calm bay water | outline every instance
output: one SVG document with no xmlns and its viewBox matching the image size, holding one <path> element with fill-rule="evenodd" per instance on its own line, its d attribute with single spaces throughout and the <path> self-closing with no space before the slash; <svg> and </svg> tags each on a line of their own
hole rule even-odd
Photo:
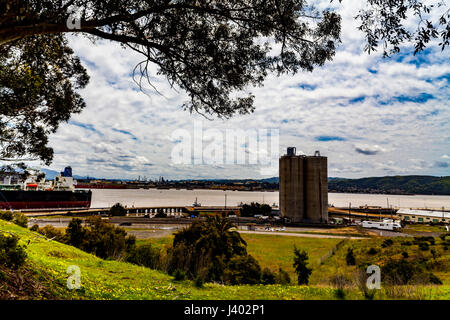
<svg viewBox="0 0 450 320">
<path fill-rule="evenodd" d="M 227 206 L 236 206 L 242 203 L 256 202 L 270 204 L 279 204 L 279 196 L 278 192 L 260 192 L 238 191 L 205 190 L 203 189 L 190 190 L 142 189 L 92 189 L 92 199 L 91 208 L 109 207 L 118 202 L 124 205 L 137 207 L 146 206 L 162 206 L 166 205 L 181 206 L 191 206 L 196 199 L 203 206 L 221 206 L 225 205 L 225 194 Z M 337 207 L 346 207 L 351 203 L 352 207 L 364 205 L 386 207 L 388 202 L 394 207 L 409 208 L 450 208 L 450 196 L 410 195 L 355 194 L 345 193 L 329 193 L 329 203 Z"/>
</svg>

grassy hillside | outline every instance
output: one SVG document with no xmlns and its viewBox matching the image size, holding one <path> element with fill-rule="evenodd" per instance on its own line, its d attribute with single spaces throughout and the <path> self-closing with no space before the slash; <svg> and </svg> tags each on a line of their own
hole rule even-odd
<svg viewBox="0 0 450 320">
<path fill-rule="evenodd" d="M 444 195 L 450 195 L 450 176 L 443 177 L 425 176 L 387 176 L 385 177 L 376 177 L 356 179 L 330 179 L 328 182 L 328 186 L 329 192 L 347 192 L 370 193 L 410 194 Z"/>
<path fill-rule="evenodd" d="M 184 299 L 327 299 L 336 299 L 335 288 L 322 284 L 307 286 L 300 286 L 292 285 L 288 286 L 276 285 L 264 286 L 260 285 L 252 286 L 225 286 L 217 284 L 206 284 L 204 288 L 196 288 L 191 281 L 174 281 L 173 278 L 161 272 L 123 262 L 103 260 L 70 246 L 46 239 L 35 233 L 8 222 L 0 220 L 0 230 L 18 235 L 21 239 L 21 244 L 26 245 L 28 257 L 25 269 L 30 270 L 26 275 L 25 282 L 32 281 L 49 295 L 22 297 L 26 298 L 96 299 L 157 299 L 161 300 Z M 82 289 L 71 291 L 66 288 L 67 275 L 66 270 L 69 265 L 77 265 L 81 270 L 81 277 Z M 276 256 L 285 258 L 289 246 L 272 247 L 266 246 L 269 259 L 260 263 L 264 266 L 270 263 L 277 264 Z M 438 288 L 430 287 L 428 298 L 450 299 L 450 286 L 447 284 Z M 352 299 L 364 299 L 360 290 L 349 288 L 345 298 Z M 265 238 L 261 244 L 253 244 L 249 240 L 249 252 L 253 251 L 269 242 L 275 242 L 274 238 Z M 385 292 L 381 290 L 375 298 L 386 298 Z M 0 290 L 5 287 L 7 281 L 0 279 Z M 164 245 L 164 241 L 160 241 L 160 245 Z"/>
</svg>

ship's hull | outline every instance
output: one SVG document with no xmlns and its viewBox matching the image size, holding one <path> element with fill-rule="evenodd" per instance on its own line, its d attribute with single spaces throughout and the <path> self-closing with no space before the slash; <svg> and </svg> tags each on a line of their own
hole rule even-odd
<svg viewBox="0 0 450 320">
<path fill-rule="evenodd" d="M 91 204 L 92 191 L 78 191 L 74 192 L 70 191 L 20 191 L 0 191 L 0 209 L 50 209 L 59 208 L 63 209 L 78 208 L 89 208 Z"/>
</svg>

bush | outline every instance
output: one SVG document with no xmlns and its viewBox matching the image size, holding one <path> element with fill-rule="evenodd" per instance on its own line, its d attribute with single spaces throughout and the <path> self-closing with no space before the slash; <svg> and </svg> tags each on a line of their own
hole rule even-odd
<svg viewBox="0 0 450 320">
<path fill-rule="evenodd" d="M 54 240 L 60 242 L 65 243 L 66 241 L 65 234 L 61 231 L 57 229 L 51 225 L 48 225 L 40 229 L 38 226 L 37 232 L 45 236 L 46 238 Z"/>
<path fill-rule="evenodd" d="M 13 213 L 10 211 L 0 211 L 0 219 L 7 221 L 12 221 L 13 219 Z"/>
<path fill-rule="evenodd" d="M 418 244 L 420 250 L 425 251 L 429 250 L 429 246 L 427 242 L 420 242 L 419 245 Z"/>
<path fill-rule="evenodd" d="M 301 251 L 296 248 L 296 246 L 294 246 L 294 263 L 293 265 L 297 274 L 298 278 L 298 284 L 301 285 L 307 285 L 309 282 L 309 277 L 312 273 L 312 269 L 307 267 L 308 253 L 305 251 Z"/>
<path fill-rule="evenodd" d="M 278 273 L 276 276 L 276 283 L 284 285 L 290 284 L 291 283 L 291 279 L 288 272 L 287 272 L 281 268 L 280 267 Z"/>
<path fill-rule="evenodd" d="M 346 262 L 348 266 L 351 266 L 356 265 L 356 260 L 354 255 L 353 250 L 352 248 L 348 248 L 346 256 Z"/>
<path fill-rule="evenodd" d="M 266 268 L 264 268 L 262 272 L 261 279 L 262 284 L 267 285 L 276 283 L 276 276 L 270 269 Z"/>
<path fill-rule="evenodd" d="M 27 256 L 25 250 L 23 246 L 18 245 L 19 238 L 16 236 L 8 236 L 0 233 L 0 265 L 4 266 L 9 268 L 16 269 L 22 266 L 25 262 Z"/>
<path fill-rule="evenodd" d="M 408 258 L 409 256 L 409 254 L 405 251 L 403 251 L 402 254 L 403 258 Z"/>
<path fill-rule="evenodd" d="M 409 261 L 405 259 L 397 260 L 389 259 L 386 264 L 381 267 L 381 273 L 383 280 L 389 284 L 394 285 L 421 284 L 441 284 L 440 279 L 436 277 L 433 273 L 427 271 L 425 266 L 423 263 L 416 261 Z"/>
<path fill-rule="evenodd" d="M 117 203 L 111 207 L 110 210 L 110 215 L 113 216 L 124 216 L 126 215 L 126 211 L 124 207 L 119 203 Z"/>
<path fill-rule="evenodd" d="M 161 254 L 159 249 L 153 247 L 149 244 L 144 244 L 146 245 L 141 245 L 134 248 L 128 253 L 127 261 L 131 263 L 143 266 L 153 269 L 159 269 L 161 264 L 160 260 L 161 258 Z"/>
<path fill-rule="evenodd" d="M 176 269 L 173 274 L 175 282 L 176 281 L 182 281 L 186 279 L 186 274 L 183 270 L 177 269 Z"/>
<path fill-rule="evenodd" d="M 391 246 L 393 244 L 393 240 L 391 239 L 385 239 L 381 245 L 384 248 Z"/>
<path fill-rule="evenodd" d="M 73 218 L 69 224 L 66 230 L 67 240 L 67 244 L 79 248 L 81 248 L 83 242 L 85 238 L 85 231 L 82 225 L 82 220 L 77 218 Z"/>
<path fill-rule="evenodd" d="M 250 255 L 240 255 L 232 258 L 228 264 L 224 272 L 224 281 L 232 285 L 247 284 L 257 284 L 261 282 L 261 269 L 257 261 Z"/>
<path fill-rule="evenodd" d="M 28 226 L 28 219 L 23 213 L 19 212 L 15 212 L 13 215 L 13 223 L 22 227 L 27 228 Z"/>
<path fill-rule="evenodd" d="M 373 255 L 377 254 L 378 252 L 375 248 L 371 247 L 368 251 L 368 254 Z"/>
<path fill-rule="evenodd" d="M 237 231 L 229 230 L 234 226 L 228 219 L 220 217 L 208 217 L 207 221 L 195 221 L 188 227 L 176 233 L 174 238 L 172 247 L 167 252 L 167 265 L 166 270 L 170 275 L 177 269 L 183 270 L 189 279 L 194 280 L 198 275 L 202 276 L 205 282 L 209 282 L 213 281 L 220 282 L 224 282 L 224 274 L 227 269 L 230 269 L 228 275 L 230 279 L 239 279 L 238 275 L 234 276 L 234 266 L 238 263 L 237 259 L 231 262 L 232 258 L 240 257 L 247 259 L 246 243 Z M 260 273 L 259 271 L 258 282 L 260 281 Z"/>
<path fill-rule="evenodd" d="M 31 230 L 29 231 L 37 232 L 39 229 L 39 225 L 38 224 L 34 224 L 33 226 L 29 228 Z"/>
<path fill-rule="evenodd" d="M 10 221 L 22 227 L 27 228 L 28 226 L 28 219 L 23 213 L 19 212 L 4 211 L 0 211 L 0 219 L 7 221 Z"/>
<path fill-rule="evenodd" d="M 81 219 L 73 218 L 66 231 L 67 237 L 67 243 L 89 253 L 92 253 L 101 258 L 106 259 L 119 259 L 126 258 L 130 252 L 134 249 L 136 237 L 132 236 L 128 236 L 125 230 L 119 227 L 116 227 L 104 221 L 98 216 L 92 216 L 86 219 L 87 226 L 83 227 L 81 224 Z"/>
<path fill-rule="evenodd" d="M 203 288 L 204 284 L 204 280 L 203 277 L 199 276 L 198 275 L 195 279 L 194 284 L 195 287 L 198 288 Z"/>
</svg>

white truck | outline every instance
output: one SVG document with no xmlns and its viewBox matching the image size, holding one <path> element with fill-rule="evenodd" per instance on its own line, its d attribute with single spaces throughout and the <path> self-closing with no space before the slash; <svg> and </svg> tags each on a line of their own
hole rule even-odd
<svg viewBox="0 0 450 320">
<path fill-rule="evenodd" d="M 386 219 L 382 221 L 362 221 L 362 227 L 367 228 L 371 228 L 383 230 L 387 230 L 394 231 L 398 230 L 402 228 L 400 222 L 389 219 Z"/>
</svg>

